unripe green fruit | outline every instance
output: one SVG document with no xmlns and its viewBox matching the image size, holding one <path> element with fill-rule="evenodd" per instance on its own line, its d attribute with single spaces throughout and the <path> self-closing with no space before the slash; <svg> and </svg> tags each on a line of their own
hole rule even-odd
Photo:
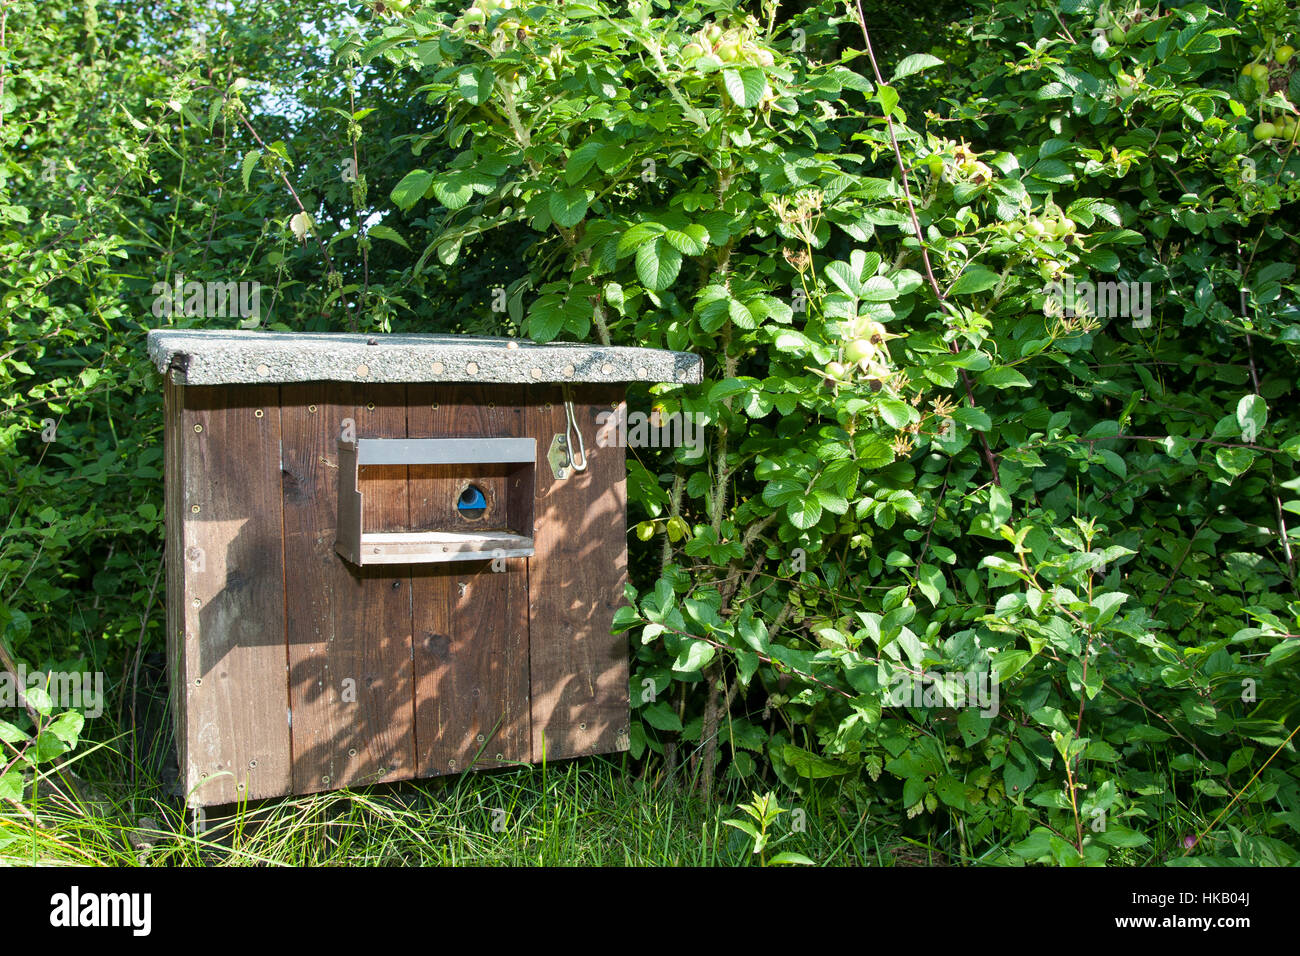
<svg viewBox="0 0 1300 956">
<path fill-rule="evenodd" d="M 1289 45 L 1281 45 L 1275 52 L 1275 61 L 1280 65 L 1284 65 L 1288 63 L 1294 55 L 1295 51 L 1293 47 Z"/>
<path fill-rule="evenodd" d="M 874 345 L 869 341 L 865 339 L 856 339 L 849 343 L 845 348 L 845 356 L 852 362 L 856 363 L 871 359 L 875 354 L 876 350 Z"/>
<path fill-rule="evenodd" d="M 883 343 L 888 333 L 886 327 L 878 321 L 868 320 L 863 327 L 863 334 L 870 344 L 878 345 Z"/>
<path fill-rule="evenodd" d="M 1121 27 L 1116 25 L 1109 30 L 1107 37 L 1112 44 L 1122 44 L 1126 38 L 1126 31 Z"/>
<path fill-rule="evenodd" d="M 715 24 L 710 24 L 705 30 L 705 38 L 711 43 L 716 43 L 722 35 L 722 29 Z"/>
<path fill-rule="evenodd" d="M 1074 231 L 1075 227 L 1075 223 L 1071 220 L 1067 218 L 1062 218 L 1055 223 L 1053 229 L 1053 233 L 1058 239 L 1068 235 Z"/>
<path fill-rule="evenodd" d="M 1263 63 L 1255 63 L 1250 66 L 1251 75 L 1258 85 L 1264 85 L 1268 82 L 1269 76 L 1269 70 Z"/>
<path fill-rule="evenodd" d="M 1040 237 L 1044 232 L 1044 227 L 1038 220 L 1030 220 L 1025 227 L 1025 234 L 1033 238 Z"/>
<path fill-rule="evenodd" d="M 1256 140 L 1263 141 L 1271 139 L 1277 136 L 1278 131 L 1275 125 L 1270 122 L 1260 122 L 1254 129 L 1253 134 Z"/>
<path fill-rule="evenodd" d="M 681 56 L 688 61 L 694 60 L 703 55 L 704 50 L 698 43 L 692 42 L 685 45 L 681 51 Z"/>
<path fill-rule="evenodd" d="M 485 15 L 483 11 L 476 7 L 471 7 L 462 14 L 462 19 L 466 25 L 481 26 L 485 23 Z"/>
<path fill-rule="evenodd" d="M 717 52 L 720 59 L 725 62 L 732 63 L 736 62 L 740 58 L 741 52 L 740 45 L 734 41 L 730 41 L 719 45 Z"/>
<path fill-rule="evenodd" d="M 826 375 L 831 378 L 837 380 L 842 380 L 846 374 L 847 370 L 845 366 L 838 362 L 832 361 L 826 365 L 824 370 Z"/>
</svg>

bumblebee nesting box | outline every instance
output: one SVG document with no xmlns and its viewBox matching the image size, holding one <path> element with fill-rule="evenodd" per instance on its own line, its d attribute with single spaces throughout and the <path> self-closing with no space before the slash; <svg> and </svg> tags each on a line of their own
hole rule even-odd
<svg viewBox="0 0 1300 956">
<path fill-rule="evenodd" d="M 168 654 L 182 782 L 190 805 L 201 806 L 626 749 L 629 717 L 627 639 L 609 633 L 626 577 L 625 466 L 621 444 L 595 440 L 600 412 L 622 413 L 626 382 L 699 383 L 699 357 L 660 350 L 532 343 L 453 336 L 306 334 L 156 330 L 149 333 L 149 355 L 166 378 L 165 479 Z"/>
</svg>

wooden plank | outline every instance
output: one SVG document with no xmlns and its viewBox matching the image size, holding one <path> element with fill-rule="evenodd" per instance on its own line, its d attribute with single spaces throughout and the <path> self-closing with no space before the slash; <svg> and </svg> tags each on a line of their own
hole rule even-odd
<svg viewBox="0 0 1300 956">
<path fill-rule="evenodd" d="M 406 434 L 405 387 L 400 385 L 369 386 L 340 383 L 312 383 L 282 386 L 284 434 L 283 486 L 289 683 L 293 746 L 293 791 L 302 793 L 411 777 L 414 766 L 412 696 L 410 575 L 407 566 L 354 567 L 336 553 L 338 443 L 346 420 L 351 420 L 357 438 L 404 438 Z M 410 520 L 405 467 L 364 466 L 358 478 L 366 499 L 366 531 L 405 531 Z"/>
<path fill-rule="evenodd" d="M 169 696 L 173 732 L 182 784 L 185 776 L 187 743 L 185 646 L 186 642 L 184 600 L 185 585 L 183 480 L 184 406 L 184 389 L 173 382 L 169 372 L 164 387 L 164 495 L 166 586 L 166 638 Z"/>
<path fill-rule="evenodd" d="M 529 559 L 532 726 L 532 760 L 550 759 L 628 749 L 628 644 L 624 635 L 611 635 L 613 613 L 622 602 L 626 571 L 626 483 L 623 447 L 597 447 L 597 414 L 617 411 L 623 401 L 624 386 L 573 386 L 576 418 L 584 439 L 589 468 L 557 481 L 546 463 L 537 468 L 533 558 Z M 529 430 L 543 450 L 550 446 L 553 435 L 565 433 L 563 394 L 559 387 L 537 387 L 529 404 Z"/>
<path fill-rule="evenodd" d="M 473 534 L 437 531 L 423 532 L 405 532 L 371 533 L 363 535 L 359 544 L 360 560 L 352 563 L 361 565 L 380 564 L 411 564 L 490 560 L 496 557 L 528 557 L 533 553 L 532 539 L 504 532 L 488 532 Z"/>
<path fill-rule="evenodd" d="M 495 563 L 488 561 L 420 565 L 412 569 L 416 723 L 419 774 L 426 777 L 530 759 L 527 592 L 527 558 L 504 558 Z M 466 465 L 411 465 L 411 522 L 420 531 L 455 530 L 504 531 L 509 519 L 508 477 L 517 467 Z M 513 437 L 524 436 L 523 387 L 409 386 L 408 432 L 412 438 Z M 481 519 L 466 521 L 455 506 L 466 483 L 481 487 L 489 506 Z"/>
<path fill-rule="evenodd" d="M 281 540 L 280 421 L 276 386 L 187 387 L 181 417 L 184 440 L 180 468 L 185 573 L 182 600 L 185 634 L 185 762 L 182 775 L 193 805 L 210 805 L 284 794 L 290 791 L 290 758 L 285 685 L 284 570 Z"/>
</svg>

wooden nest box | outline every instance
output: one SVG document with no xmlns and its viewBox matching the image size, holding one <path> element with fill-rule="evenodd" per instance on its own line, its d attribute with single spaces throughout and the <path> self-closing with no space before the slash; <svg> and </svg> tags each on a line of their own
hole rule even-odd
<svg viewBox="0 0 1300 956">
<path fill-rule="evenodd" d="M 626 578 L 625 451 L 619 442 L 597 440 L 599 413 L 622 415 L 626 382 L 700 383 L 699 357 L 677 352 L 433 335 L 365 335 L 156 330 L 148 335 L 150 357 L 165 377 L 165 463 L 168 656 L 182 786 L 194 807 L 627 749 L 629 715 L 627 639 L 609 633 Z"/>
</svg>

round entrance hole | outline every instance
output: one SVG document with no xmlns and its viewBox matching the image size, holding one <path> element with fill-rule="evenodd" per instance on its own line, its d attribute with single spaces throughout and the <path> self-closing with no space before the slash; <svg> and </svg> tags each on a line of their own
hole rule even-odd
<svg viewBox="0 0 1300 956">
<path fill-rule="evenodd" d="M 469 484 L 462 490 L 457 502 L 457 510 L 461 517 L 467 519 L 476 519 L 483 516 L 487 508 L 487 500 L 485 494 L 477 485 Z"/>
</svg>

